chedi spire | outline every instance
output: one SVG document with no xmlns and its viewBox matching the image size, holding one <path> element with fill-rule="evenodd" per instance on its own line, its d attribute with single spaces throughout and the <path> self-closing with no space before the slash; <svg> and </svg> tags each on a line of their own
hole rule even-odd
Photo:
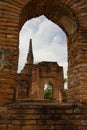
<svg viewBox="0 0 87 130">
<path fill-rule="evenodd" d="M 27 63 L 29 64 L 33 64 L 33 60 L 34 60 L 33 56 L 32 43 L 32 39 L 30 39 L 29 50 L 28 50 Z"/>
</svg>

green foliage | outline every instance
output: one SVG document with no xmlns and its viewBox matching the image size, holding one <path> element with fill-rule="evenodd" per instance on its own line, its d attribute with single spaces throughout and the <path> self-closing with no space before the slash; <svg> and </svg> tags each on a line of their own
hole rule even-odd
<svg viewBox="0 0 87 130">
<path fill-rule="evenodd" d="M 68 82 L 67 81 L 67 78 L 64 78 L 64 83 Z"/>
<path fill-rule="evenodd" d="M 48 87 L 44 90 L 44 98 L 47 99 L 52 99 L 52 88 Z"/>
</svg>

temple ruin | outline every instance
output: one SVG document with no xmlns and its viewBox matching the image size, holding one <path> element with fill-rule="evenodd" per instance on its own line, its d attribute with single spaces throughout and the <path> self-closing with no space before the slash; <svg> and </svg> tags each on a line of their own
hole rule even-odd
<svg viewBox="0 0 87 130">
<path fill-rule="evenodd" d="M 17 75 L 16 93 L 16 99 L 23 100 L 45 100 L 44 95 L 44 85 L 49 82 L 53 85 L 52 86 L 53 95 L 51 100 L 55 101 L 55 100 L 59 102 L 62 102 L 63 98 L 64 84 L 63 71 L 63 67 L 60 66 L 56 63 L 58 62 L 51 62 L 43 61 L 36 64 L 34 64 L 34 60 L 32 44 L 32 39 L 30 39 L 30 43 L 29 50 L 27 58 L 27 62 L 24 67 L 24 68 L 21 72 L 21 73 Z"/>
</svg>

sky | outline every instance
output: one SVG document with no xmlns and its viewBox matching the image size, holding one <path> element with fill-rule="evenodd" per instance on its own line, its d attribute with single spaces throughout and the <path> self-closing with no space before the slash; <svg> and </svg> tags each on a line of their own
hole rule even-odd
<svg viewBox="0 0 87 130">
<path fill-rule="evenodd" d="M 56 62 L 61 66 L 63 66 L 64 70 L 64 77 L 67 77 L 67 49 L 66 36 L 62 29 L 57 25 L 51 21 L 43 15 L 42 16 L 35 18 L 33 18 L 26 22 L 23 26 L 20 32 L 19 37 L 19 56 L 18 71 L 19 74 L 21 70 L 22 70 L 26 62 L 27 52 L 28 54 L 29 43 L 30 37 L 32 40 L 33 51 L 34 57 L 34 63 L 37 63 L 43 61 L 52 61 Z"/>
</svg>

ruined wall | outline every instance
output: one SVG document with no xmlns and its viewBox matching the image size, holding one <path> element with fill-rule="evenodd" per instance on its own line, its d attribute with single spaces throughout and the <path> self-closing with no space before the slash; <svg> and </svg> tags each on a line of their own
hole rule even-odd
<svg viewBox="0 0 87 130">
<path fill-rule="evenodd" d="M 52 91 L 53 95 L 52 99 L 58 101 L 58 102 L 62 102 L 63 98 L 64 85 L 63 68 L 64 67 L 60 67 L 57 63 L 58 62 L 51 62 L 43 61 L 45 62 L 41 62 L 36 65 L 35 64 L 29 65 L 30 64 L 25 64 L 25 66 L 21 73 L 19 74 L 17 74 L 16 84 L 15 86 L 16 92 L 15 94 L 16 100 L 45 100 L 44 95 L 44 88 L 46 83 L 50 82 L 52 85 Z"/>
<path fill-rule="evenodd" d="M 46 83 L 50 82 L 52 84 L 53 92 L 53 100 L 56 100 L 61 102 L 62 100 L 62 94 L 64 93 L 62 93 L 64 89 L 64 81 L 63 72 L 63 68 L 59 66 L 58 66 L 56 62 L 42 62 L 38 64 L 38 83 L 37 87 L 38 85 L 39 95 L 39 99 L 42 99 L 43 101 L 44 97 L 44 88 Z M 61 93 L 61 95 L 59 98 L 59 93 Z"/>
<path fill-rule="evenodd" d="M 15 98 L 14 96 L 15 100 L 25 100 L 29 97 L 30 91 L 31 79 L 30 75 L 24 74 L 26 75 L 22 74 L 18 74 L 17 77 L 15 84 Z"/>
</svg>

